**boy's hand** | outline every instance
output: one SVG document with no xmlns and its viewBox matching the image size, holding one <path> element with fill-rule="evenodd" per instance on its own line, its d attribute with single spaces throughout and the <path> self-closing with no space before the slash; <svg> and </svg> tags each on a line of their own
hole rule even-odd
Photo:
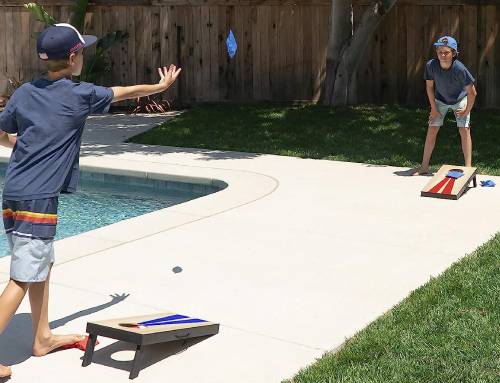
<svg viewBox="0 0 500 383">
<path fill-rule="evenodd" d="M 151 85 L 147 84 L 136 85 L 123 87 L 121 86 L 112 87 L 113 94 L 113 98 L 112 102 L 116 102 L 134 98 L 143 97 L 162 92 L 169 88 L 176 80 L 182 68 L 177 68 L 173 64 L 169 67 L 157 68 L 160 75 L 160 81 L 156 84 Z"/>
<path fill-rule="evenodd" d="M 429 115 L 429 122 L 431 122 L 435 120 L 435 119 L 440 117 L 440 114 L 438 110 L 433 108 L 431 108 L 431 111 Z"/>
<path fill-rule="evenodd" d="M 469 114 L 469 110 L 468 112 L 467 108 L 462 108 L 464 109 L 457 109 L 456 111 L 456 115 L 460 117 L 465 117 Z"/>
<path fill-rule="evenodd" d="M 1 130 L 0 131 L 0 145 L 8 148 L 12 148 L 14 147 L 16 143 L 17 137 L 9 134 Z"/>
<path fill-rule="evenodd" d="M 181 70 L 181 68 L 176 68 L 176 66 L 171 64 L 167 71 L 167 67 L 159 68 L 158 67 L 159 76 L 160 74 L 160 79 L 159 83 L 164 90 L 165 90 L 173 84 L 176 80 Z"/>
</svg>

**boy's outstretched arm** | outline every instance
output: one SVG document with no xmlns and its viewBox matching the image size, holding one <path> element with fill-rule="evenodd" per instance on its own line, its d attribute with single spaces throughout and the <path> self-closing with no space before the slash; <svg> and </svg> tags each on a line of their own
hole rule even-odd
<svg viewBox="0 0 500 383">
<path fill-rule="evenodd" d="M 173 64 L 169 67 L 157 68 L 160 76 L 160 80 L 158 84 L 148 85 L 145 84 L 141 85 L 125 86 L 127 87 L 117 86 L 112 88 L 114 95 L 112 102 L 116 102 L 134 98 L 147 96 L 165 91 L 167 89 L 175 82 L 182 68 L 177 68 Z"/>
<path fill-rule="evenodd" d="M 3 146 L 10 148 L 13 148 L 15 144 L 17 139 L 16 136 L 10 135 L 5 132 L 1 130 L 0 131 L 0 145 Z"/>
</svg>

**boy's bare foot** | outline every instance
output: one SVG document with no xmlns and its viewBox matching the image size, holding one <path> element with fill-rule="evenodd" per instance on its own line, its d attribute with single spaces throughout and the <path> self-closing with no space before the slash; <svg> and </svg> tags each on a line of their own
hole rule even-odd
<svg viewBox="0 0 500 383">
<path fill-rule="evenodd" d="M 82 335 L 72 334 L 70 335 L 52 335 L 49 337 L 41 340 L 39 339 L 35 340 L 33 345 L 32 352 L 33 356 L 43 356 L 58 348 L 67 345 L 71 345 L 86 338 Z"/>
<path fill-rule="evenodd" d="M 11 368 L 7 366 L 0 365 L 0 378 L 6 378 L 11 376 L 12 374 Z"/>
<path fill-rule="evenodd" d="M 430 173 L 429 168 L 428 168 L 418 167 L 420 168 L 416 168 L 412 169 L 412 175 L 416 176 L 423 175 L 429 175 Z"/>
</svg>

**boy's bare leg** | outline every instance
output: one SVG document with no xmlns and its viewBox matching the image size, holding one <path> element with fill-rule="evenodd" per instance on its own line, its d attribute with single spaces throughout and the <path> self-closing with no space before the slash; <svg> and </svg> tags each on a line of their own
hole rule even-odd
<svg viewBox="0 0 500 383">
<path fill-rule="evenodd" d="M 428 173 L 429 169 L 430 159 L 435 146 L 437 135 L 439 131 L 440 126 L 435 126 L 429 125 L 425 141 L 423 157 L 421 167 L 416 170 L 415 175 L 424 174 Z"/>
<path fill-rule="evenodd" d="M 466 167 L 471 167 L 472 165 L 472 142 L 470 132 L 470 128 L 464 127 L 460 127 L 459 130 L 460 135 L 461 139 L 461 143 L 464 157 L 464 162 Z"/>
<path fill-rule="evenodd" d="M 31 283 L 29 290 L 29 296 L 32 314 L 33 337 L 34 338 L 32 352 L 34 356 L 44 356 L 53 350 L 65 345 L 72 344 L 84 339 L 84 336 L 75 334 L 67 335 L 53 335 L 49 326 L 48 315 L 49 285 L 50 270 L 47 279 L 43 282 Z"/>
<path fill-rule="evenodd" d="M 27 283 L 10 280 L 4 290 L 0 298 L 0 334 L 4 331 L 13 316 L 17 310 L 25 295 L 29 284 Z M 11 375 L 11 371 L 10 367 L 0 365 L 0 378 L 4 378 Z"/>
</svg>

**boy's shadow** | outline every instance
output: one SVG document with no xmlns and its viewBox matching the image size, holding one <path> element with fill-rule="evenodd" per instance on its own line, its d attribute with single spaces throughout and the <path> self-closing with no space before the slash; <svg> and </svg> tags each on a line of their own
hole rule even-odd
<svg viewBox="0 0 500 383">
<path fill-rule="evenodd" d="M 0 336 L 0 364 L 7 365 L 13 365 L 21 363 L 30 358 L 32 354 L 32 344 L 33 340 L 31 314 L 27 313 L 21 313 L 14 316 L 6 329 Z M 130 294 L 112 294 L 110 302 L 83 310 L 51 322 L 49 324 L 51 329 L 55 329 L 77 318 L 92 314 L 99 311 L 103 310 L 120 302 L 127 298 Z"/>
</svg>

